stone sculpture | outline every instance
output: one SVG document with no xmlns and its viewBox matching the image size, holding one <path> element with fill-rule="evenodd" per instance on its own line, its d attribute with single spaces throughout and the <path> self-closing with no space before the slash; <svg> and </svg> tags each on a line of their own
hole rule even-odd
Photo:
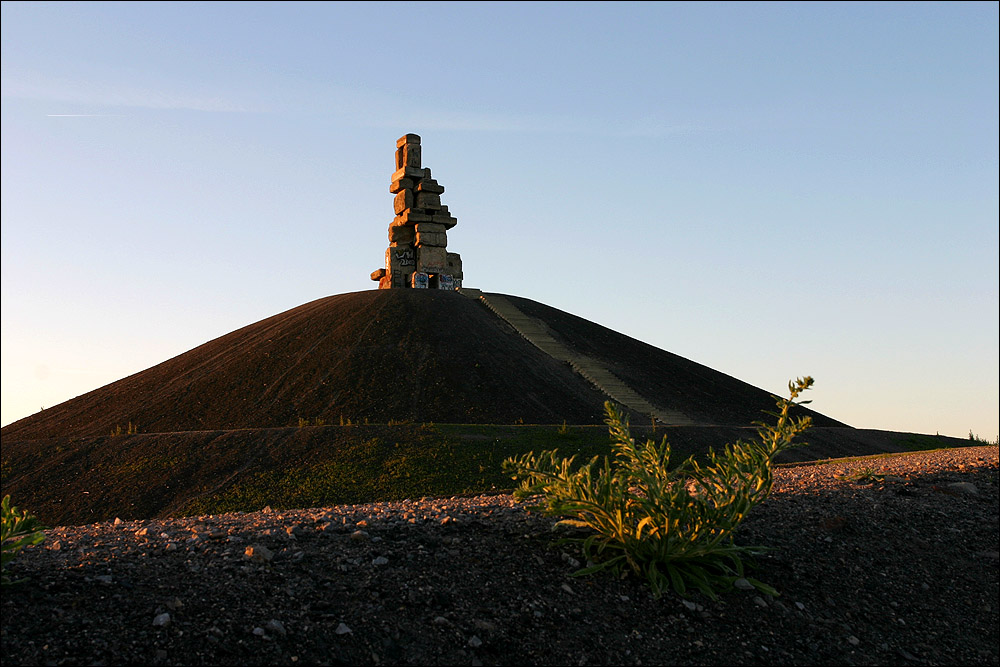
<svg viewBox="0 0 1000 667">
<path fill-rule="evenodd" d="M 415 134 L 407 134 L 397 140 L 396 160 L 389 190 L 394 196 L 394 218 L 388 229 L 389 244 L 385 256 L 385 267 L 372 272 L 371 279 L 379 282 L 379 289 L 404 288 L 461 289 L 463 274 L 460 254 L 447 252 L 447 231 L 457 224 L 457 220 L 440 201 L 445 188 L 432 178 L 430 169 L 422 167 L 420 137 Z"/>
</svg>

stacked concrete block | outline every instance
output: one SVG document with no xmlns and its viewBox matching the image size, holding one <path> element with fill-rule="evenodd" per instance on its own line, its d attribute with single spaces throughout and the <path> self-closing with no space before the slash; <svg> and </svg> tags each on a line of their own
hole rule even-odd
<svg viewBox="0 0 1000 667">
<path fill-rule="evenodd" d="M 445 188 L 432 178 L 431 170 L 422 166 L 420 136 L 407 133 L 397 141 L 395 168 L 389 190 L 395 195 L 393 205 L 395 217 L 389 227 L 389 247 L 386 252 L 385 267 L 372 273 L 371 279 L 379 282 L 379 289 L 402 288 L 460 289 L 463 276 L 460 254 L 447 252 L 447 231 L 458 223 L 441 200 Z"/>
</svg>

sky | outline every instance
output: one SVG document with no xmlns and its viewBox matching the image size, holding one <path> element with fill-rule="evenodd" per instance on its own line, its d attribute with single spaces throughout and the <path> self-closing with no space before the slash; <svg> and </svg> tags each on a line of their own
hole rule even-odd
<svg viewBox="0 0 1000 667">
<path fill-rule="evenodd" d="M 812 408 L 855 427 L 992 439 L 999 433 L 998 3 L 91 3 L 2 3 L 2 421 L 4 425 L 162 362 L 228 332 L 321 297 L 375 288 L 368 274 L 383 265 L 393 198 L 388 189 L 397 137 L 413 132 L 458 224 L 448 235 L 448 249 L 462 255 L 466 287 L 533 298 L 781 395 L 794 376 L 813 375 Z"/>
</svg>

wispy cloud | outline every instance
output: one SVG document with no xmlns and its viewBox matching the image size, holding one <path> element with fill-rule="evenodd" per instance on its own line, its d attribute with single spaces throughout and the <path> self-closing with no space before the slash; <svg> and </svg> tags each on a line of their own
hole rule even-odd
<svg viewBox="0 0 1000 667">
<path fill-rule="evenodd" d="M 237 113 L 265 110 L 215 94 L 204 94 L 194 91 L 124 85 L 78 79 L 57 79 L 4 72 L 0 91 L 4 97 L 103 107 L 121 107 L 166 110 L 191 110 L 209 112 Z M 101 114 L 49 114 L 66 116 L 75 115 L 105 115 Z"/>
<path fill-rule="evenodd" d="M 657 138 L 706 130 L 700 125 L 671 123 L 655 114 L 642 116 L 624 111 L 608 118 L 577 115 L 519 113 L 502 110 L 479 111 L 457 102 L 452 106 L 432 106 L 421 100 L 406 101 L 389 91 L 373 89 L 355 90 L 326 83 L 279 81 L 262 82 L 258 90 L 203 93 L 191 88 L 175 89 L 166 84 L 155 87 L 130 86 L 79 79 L 61 79 L 4 72 L 1 92 L 5 97 L 38 100 L 117 110 L 123 108 L 167 110 L 189 110 L 220 113 L 273 112 L 286 114 L 331 115 L 344 124 L 357 127 L 418 127 L 429 130 L 511 133 L 574 134 L 623 138 Z M 122 115 L 113 113 L 52 113 L 49 117 L 92 117 Z"/>
</svg>

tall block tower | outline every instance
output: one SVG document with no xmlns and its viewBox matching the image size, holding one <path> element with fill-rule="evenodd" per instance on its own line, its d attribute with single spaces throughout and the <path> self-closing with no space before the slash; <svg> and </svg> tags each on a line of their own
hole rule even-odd
<svg viewBox="0 0 1000 667">
<path fill-rule="evenodd" d="M 463 275 L 460 254 L 447 252 L 447 232 L 457 224 L 457 220 L 440 201 L 445 188 L 432 178 L 431 170 L 422 166 L 420 137 L 415 134 L 407 134 L 396 141 L 395 167 L 389 189 L 394 196 L 394 218 L 388 229 L 389 246 L 385 253 L 385 267 L 372 272 L 371 279 L 378 282 L 380 289 L 408 288 L 427 289 L 461 289 Z"/>
</svg>

